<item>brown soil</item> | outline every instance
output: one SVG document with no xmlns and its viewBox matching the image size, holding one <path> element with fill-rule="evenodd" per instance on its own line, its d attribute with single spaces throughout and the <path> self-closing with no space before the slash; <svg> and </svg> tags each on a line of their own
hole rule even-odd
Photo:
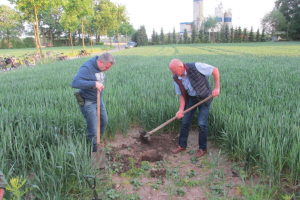
<svg viewBox="0 0 300 200">
<path fill-rule="evenodd" d="M 113 141 L 107 141 L 106 145 L 110 145 L 112 148 L 109 155 L 109 164 L 115 171 L 112 178 L 112 181 L 117 191 L 122 191 L 129 194 L 138 194 L 145 199 L 154 200 L 177 199 L 207 199 L 207 195 L 217 197 L 234 197 L 238 199 L 243 199 L 235 185 L 242 185 L 242 180 L 233 163 L 229 161 L 227 157 L 222 152 L 218 158 L 220 148 L 212 146 L 210 142 L 208 144 L 208 150 L 206 154 L 196 162 L 191 163 L 195 158 L 193 150 L 198 149 L 198 136 L 197 131 L 191 131 L 188 142 L 188 147 L 185 151 L 178 154 L 172 154 L 171 150 L 177 146 L 178 138 L 178 134 L 170 133 L 157 135 L 151 135 L 151 140 L 148 142 L 141 138 L 138 128 L 132 128 L 127 135 L 117 134 Z M 137 191 L 130 182 L 134 178 L 127 175 L 120 175 L 131 169 L 129 157 L 135 159 L 134 168 L 141 168 L 141 161 L 149 161 L 152 168 L 147 175 L 144 174 L 137 179 L 143 184 Z M 200 185 L 189 186 L 178 186 L 178 182 L 183 182 L 189 180 L 197 182 Z M 181 197 L 173 193 L 177 188 L 182 188 L 186 193 Z M 179 177 L 171 178 L 173 176 L 166 174 L 174 169 L 178 171 Z M 186 177 L 191 170 L 195 171 L 196 175 L 187 179 Z M 157 190 L 153 186 L 158 180 L 162 181 Z"/>
</svg>

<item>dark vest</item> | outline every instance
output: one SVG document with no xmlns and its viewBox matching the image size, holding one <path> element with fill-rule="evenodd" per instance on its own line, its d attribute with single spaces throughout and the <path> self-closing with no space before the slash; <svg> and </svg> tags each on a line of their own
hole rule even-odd
<svg viewBox="0 0 300 200">
<path fill-rule="evenodd" d="M 187 72 L 187 77 L 189 80 L 192 86 L 198 94 L 197 98 L 201 101 L 212 94 L 212 90 L 209 82 L 207 78 L 196 69 L 195 63 L 186 63 L 188 64 L 184 64 L 184 66 Z M 178 84 L 185 101 L 187 101 L 188 97 L 188 95 L 183 85 L 181 79 L 180 81 L 176 75 L 173 76 L 174 81 Z M 213 98 L 204 103 L 205 105 L 209 105 L 212 102 Z"/>
</svg>

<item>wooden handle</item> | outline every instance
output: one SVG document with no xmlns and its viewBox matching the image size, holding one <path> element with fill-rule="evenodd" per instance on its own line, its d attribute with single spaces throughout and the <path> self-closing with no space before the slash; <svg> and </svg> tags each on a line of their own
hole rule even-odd
<svg viewBox="0 0 300 200">
<path fill-rule="evenodd" d="M 149 132 L 150 135 L 162 128 L 170 123 L 176 119 L 178 118 L 176 116 L 174 117 L 162 124 L 158 127 Z M 201 104 L 207 101 L 213 97 L 211 94 L 210 96 L 199 102 L 188 109 L 182 112 L 182 114 L 184 114 L 188 112 Z"/>
<path fill-rule="evenodd" d="M 98 89 L 97 90 L 97 150 L 100 150 L 98 149 L 100 146 L 100 93 Z"/>
</svg>

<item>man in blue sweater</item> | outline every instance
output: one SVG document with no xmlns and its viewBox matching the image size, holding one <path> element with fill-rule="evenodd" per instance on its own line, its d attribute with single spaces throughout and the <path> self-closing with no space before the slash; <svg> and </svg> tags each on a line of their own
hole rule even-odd
<svg viewBox="0 0 300 200">
<path fill-rule="evenodd" d="M 93 143 L 93 152 L 97 152 L 97 90 L 101 91 L 100 92 L 100 137 L 102 137 L 106 127 L 108 123 L 108 119 L 106 110 L 105 105 L 102 99 L 104 88 L 105 76 L 104 72 L 109 70 L 112 65 L 115 64 L 115 60 L 113 56 L 109 53 L 103 53 L 102 55 L 93 57 L 82 65 L 73 80 L 71 86 L 74 88 L 78 88 L 81 95 L 84 100 L 84 105 L 79 106 L 82 113 L 85 118 L 87 125 L 87 140 Z"/>
</svg>

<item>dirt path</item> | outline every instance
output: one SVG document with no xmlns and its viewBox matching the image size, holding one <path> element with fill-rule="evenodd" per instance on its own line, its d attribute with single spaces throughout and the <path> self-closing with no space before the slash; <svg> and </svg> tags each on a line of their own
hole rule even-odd
<svg viewBox="0 0 300 200">
<path fill-rule="evenodd" d="M 170 133 L 157 136 L 152 135 L 150 144 L 141 139 L 138 128 L 134 128 L 129 131 L 128 135 L 117 134 L 113 141 L 107 141 L 107 146 L 111 148 L 108 158 L 110 165 L 114 172 L 112 177 L 112 181 L 117 191 L 125 191 L 129 194 L 138 194 L 146 199 L 153 200 L 178 199 L 205 199 L 209 196 L 222 197 L 239 197 L 236 185 L 242 185 L 242 180 L 239 176 L 238 167 L 234 163 L 230 162 L 226 156 L 222 154 L 218 147 L 212 146 L 210 142 L 208 144 L 208 153 L 199 160 L 194 156 L 194 152 L 198 147 L 198 135 L 197 131 L 192 131 L 189 138 L 187 151 L 173 155 L 170 151 L 177 146 L 178 135 Z M 131 176 L 142 168 L 147 168 L 144 161 L 149 161 L 148 170 L 140 176 L 135 177 Z M 134 167 L 132 167 L 132 158 L 134 159 Z M 138 187 L 139 183 L 144 185 Z"/>
<path fill-rule="evenodd" d="M 115 44 L 112 46 L 116 47 L 112 50 L 108 50 L 108 52 L 110 52 L 119 51 L 118 44 Z M 100 51 L 91 53 L 91 55 L 99 55 L 101 53 L 105 52 L 105 49 L 104 51 Z M 120 44 L 120 50 L 124 50 L 125 48 L 124 44 Z M 74 56 L 72 57 L 68 57 L 68 59 L 75 59 L 78 57 Z"/>
</svg>

